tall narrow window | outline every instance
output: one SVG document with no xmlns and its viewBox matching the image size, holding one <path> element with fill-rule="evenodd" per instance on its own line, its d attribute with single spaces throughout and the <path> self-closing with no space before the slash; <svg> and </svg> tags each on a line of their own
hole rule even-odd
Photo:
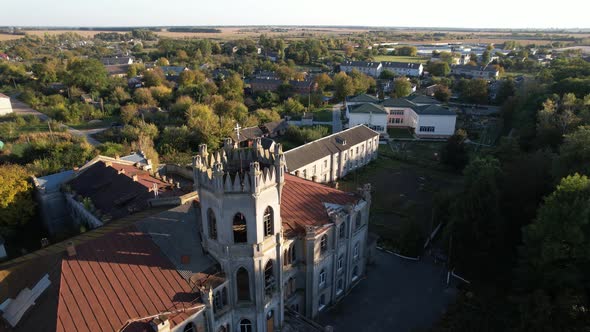
<svg viewBox="0 0 590 332">
<path fill-rule="evenodd" d="M 214 312 L 215 312 L 222 307 L 221 303 L 220 294 L 221 293 L 217 292 L 214 295 L 214 307 L 213 305 Z"/>
<path fill-rule="evenodd" d="M 212 209 L 210 207 L 207 211 L 207 216 L 209 233 L 209 237 L 214 240 L 218 239 L 217 238 L 217 231 L 216 218 L 214 213 Z"/>
<path fill-rule="evenodd" d="M 328 240 L 327 235 L 323 235 L 321 238 L 320 243 L 320 251 L 322 254 L 326 252 L 328 248 Z"/>
<path fill-rule="evenodd" d="M 240 322 L 240 332 L 252 332 L 252 323 L 247 319 L 242 319 Z"/>
<path fill-rule="evenodd" d="M 272 260 L 269 260 L 265 266 L 264 272 L 265 286 L 265 290 L 269 291 L 273 287 L 275 278 L 274 277 Z"/>
<path fill-rule="evenodd" d="M 290 246 L 289 252 L 290 250 L 290 262 L 293 263 L 296 261 L 296 254 L 294 244 L 291 248 Z"/>
<path fill-rule="evenodd" d="M 356 266 L 353 268 L 352 275 L 352 280 L 355 281 L 358 277 L 358 266 Z"/>
<path fill-rule="evenodd" d="M 338 271 L 342 270 L 343 266 L 343 262 L 344 260 L 343 255 L 340 255 L 337 262 L 337 269 Z"/>
<path fill-rule="evenodd" d="M 361 227 L 362 223 L 362 217 L 360 211 L 359 211 L 356 216 L 355 225 L 355 229 L 359 229 Z"/>
<path fill-rule="evenodd" d="M 190 322 L 183 328 L 183 332 L 197 332 L 197 330 L 194 324 L 195 323 Z"/>
<path fill-rule="evenodd" d="M 325 309 L 324 308 L 326 304 L 325 301 L 325 296 L 323 293 L 320 297 L 319 302 L 319 310 Z"/>
<path fill-rule="evenodd" d="M 233 231 L 234 243 L 246 243 L 247 241 L 247 229 L 246 220 L 243 214 L 242 213 L 238 213 L 234 216 L 233 223 Z"/>
<path fill-rule="evenodd" d="M 322 269 L 320 272 L 319 277 L 319 286 L 322 287 L 326 282 L 326 274 L 325 270 Z"/>
<path fill-rule="evenodd" d="M 339 232 L 339 237 L 340 239 L 344 239 L 346 235 L 346 223 L 344 222 L 340 225 Z"/>
<path fill-rule="evenodd" d="M 250 289 L 249 276 L 248 271 L 244 268 L 242 267 L 237 271 L 236 276 L 238 301 L 249 301 L 250 299 Z"/>
<path fill-rule="evenodd" d="M 273 210 L 270 206 L 265 209 L 263 217 L 264 233 L 264 237 L 273 235 L 274 231 L 273 230 L 274 226 L 273 215 Z"/>
<path fill-rule="evenodd" d="M 354 245 L 353 254 L 354 258 L 357 259 L 359 255 L 359 243 L 357 243 Z"/>
<path fill-rule="evenodd" d="M 228 304 L 228 298 L 227 289 L 225 286 L 222 290 L 222 305 L 225 306 Z"/>
<path fill-rule="evenodd" d="M 339 279 L 337 283 L 337 294 L 341 294 L 343 290 L 343 279 Z"/>
</svg>

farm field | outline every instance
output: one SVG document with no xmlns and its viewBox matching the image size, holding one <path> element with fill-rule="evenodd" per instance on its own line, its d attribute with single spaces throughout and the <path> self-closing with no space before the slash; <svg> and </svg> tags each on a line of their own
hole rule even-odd
<svg viewBox="0 0 590 332">
<path fill-rule="evenodd" d="M 408 56 L 403 56 L 383 55 L 379 55 L 374 57 L 375 62 L 376 61 L 382 61 L 399 62 L 412 63 L 410 62 L 417 63 L 425 63 L 430 59 L 426 57 L 414 56 L 416 57 Z"/>
</svg>

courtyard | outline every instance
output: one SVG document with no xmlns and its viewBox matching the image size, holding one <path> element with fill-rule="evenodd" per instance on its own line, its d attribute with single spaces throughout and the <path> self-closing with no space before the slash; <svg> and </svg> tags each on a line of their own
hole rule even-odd
<svg viewBox="0 0 590 332">
<path fill-rule="evenodd" d="M 369 265 L 366 277 L 340 302 L 320 313 L 317 320 L 324 326 L 331 325 L 335 332 L 353 331 L 358 332 L 366 331 L 377 332 L 400 332 L 421 331 L 429 328 L 438 320 L 455 297 L 456 293 L 455 288 L 446 286 L 446 271 L 442 265 L 435 265 L 428 257 L 421 261 L 404 260 L 390 253 L 378 250 L 375 259 L 375 264 Z"/>
</svg>

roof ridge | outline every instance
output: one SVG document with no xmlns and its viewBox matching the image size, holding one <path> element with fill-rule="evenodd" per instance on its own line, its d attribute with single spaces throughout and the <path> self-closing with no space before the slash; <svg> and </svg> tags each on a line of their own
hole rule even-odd
<svg viewBox="0 0 590 332">
<path fill-rule="evenodd" d="M 313 141 L 304 144 L 295 148 L 289 150 L 284 153 L 286 154 L 290 152 L 301 148 L 320 141 L 326 140 L 331 137 L 360 127 L 364 127 L 368 129 L 369 130 L 374 131 L 376 135 L 380 134 L 369 128 L 363 124 L 360 124 L 355 126 L 329 135 Z"/>
</svg>

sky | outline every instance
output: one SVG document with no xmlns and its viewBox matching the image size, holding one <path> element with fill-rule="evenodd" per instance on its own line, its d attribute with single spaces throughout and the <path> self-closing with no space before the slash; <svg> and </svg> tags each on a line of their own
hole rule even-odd
<svg viewBox="0 0 590 332">
<path fill-rule="evenodd" d="M 0 26 L 59 26 L 76 27 L 99 26 L 197 26 L 248 25 L 328 25 L 351 26 L 431 27 L 480 28 L 590 28 L 590 22 L 587 18 L 590 7 L 590 0 L 561 0 L 557 2 L 546 0 L 496 0 L 492 1 L 392 0 L 353 1 L 348 0 L 143 0 L 0 0 Z"/>
</svg>

